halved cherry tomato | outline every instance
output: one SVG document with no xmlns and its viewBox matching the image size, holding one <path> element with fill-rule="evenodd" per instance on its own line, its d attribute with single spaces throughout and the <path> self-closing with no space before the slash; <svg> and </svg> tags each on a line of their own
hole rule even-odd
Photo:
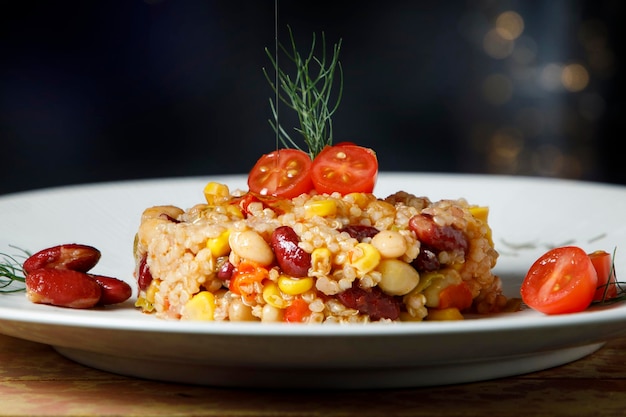
<svg viewBox="0 0 626 417">
<path fill-rule="evenodd" d="M 369 193 L 373 192 L 377 177 L 378 169 L 378 163 L 375 152 L 370 149 L 347 143 L 333 146 L 327 146 L 314 158 L 311 169 L 311 176 L 315 189 L 320 193 L 328 193 L 337 192 L 344 194 L 355 192 L 364 192 Z"/>
<path fill-rule="evenodd" d="M 280 149 L 264 155 L 259 159 L 251 170 L 248 177 L 248 186 L 250 190 L 261 195 L 272 196 L 284 198 L 293 198 L 299 196 L 300 194 L 310 192 L 313 188 L 310 172 L 312 162 L 308 154 L 303 151 L 295 149 Z"/>
<path fill-rule="evenodd" d="M 590 258 L 581 248 L 574 246 L 566 246 L 549 250 L 532 264 L 521 286 L 521 298 L 529 307 L 546 314 L 560 314 L 578 312 L 584 310 L 590 305 L 596 291 L 598 280 L 597 273 Z"/>
<path fill-rule="evenodd" d="M 617 296 L 618 290 L 616 277 L 613 265 L 612 255 L 603 250 L 597 250 L 588 255 L 596 270 L 598 277 L 597 287 L 592 301 L 607 301 Z"/>
</svg>

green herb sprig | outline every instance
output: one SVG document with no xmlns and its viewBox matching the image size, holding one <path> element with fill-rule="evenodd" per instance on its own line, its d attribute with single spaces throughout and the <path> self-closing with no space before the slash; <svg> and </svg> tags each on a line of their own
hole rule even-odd
<svg viewBox="0 0 626 417">
<path fill-rule="evenodd" d="M 0 293 L 12 293 L 24 291 L 25 289 L 25 273 L 22 267 L 22 263 L 17 259 L 17 255 L 11 255 L 4 253 L 0 253 Z M 22 257 L 26 258 L 32 254 L 20 248 L 16 248 L 23 252 L 23 255 L 19 255 L 20 259 Z M 12 286 L 16 282 L 24 285 Z"/>
<path fill-rule="evenodd" d="M 323 31 L 321 44 L 322 50 L 321 59 L 315 57 L 316 37 L 314 32 L 310 51 L 306 56 L 302 56 L 297 50 L 292 30 L 288 25 L 291 48 L 290 51 L 280 43 L 280 48 L 291 62 L 295 65 L 296 73 L 294 78 L 278 66 L 278 56 L 274 56 L 266 47 L 266 51 L 277 73 L 274 81 L 263 67 L 263 72 L 279 100 L 297 112 L 300 127 L 294 129 L 302 135 L 308 149 L 308 153 L 312 159 L 327 145 L 331 145 L 333 140 L 332 123 L 332 117 L 341 101 L 343 86 L 343 73 L 339 57 L 341 41 L 334 45 L 331 60 L 326 59 L 326 40 Z M 270 99 L 270 104 L 274 120 L 268 120 L 284 147 L 302 149 L 284 128 L 280 125 L 277 104 Z M 339 90 L 336 98 L 333 104 L 331 92 L 335 79 L 336 69 L 339 75 Z"/>
</svg>

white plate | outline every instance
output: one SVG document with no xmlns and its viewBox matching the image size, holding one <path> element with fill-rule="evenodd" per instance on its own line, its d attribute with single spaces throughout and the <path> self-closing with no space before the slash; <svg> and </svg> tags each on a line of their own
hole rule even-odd
<svg viewBox="0 0 626 417">
<path fill-rule="evenodd" d="M 133 309 L 134 298 L 121 305 L 104 309 L 75 310 L 32 304 L 20 293 L 0 295 L 0 333 L 52 345 L 59 353 L 82 364 L 120 374 L 166 381 L 236 387 L 377 388 L 439 385 L 483 380 L 531 372 L 574 361 L 599 349 L 606 340 L 626 334 L 626 304 L 622 303 L 570 315 L 546 316 L 530 310 L 465 321 L 353 325 L 301 325 L 245 323 L 211 323 L 162 321 Z M 375 193 L 381 197 L 401 189 L 436 200 L 465 197 L 470 203 L 489 205 L 495 244 L 501 253 L 496 270 L 504 280 L 508 296 L 519 296 L 519 285 L 532 262 L 550 247 L 573 243 L 589 251 L 602 248 L 610 252 L 626 239 L 626 188 L 599 184 L 517 177 L 381 173 Z M 202 189 L 208 180 L 222 181 L 233 189 L 246 187 L 244 176 L 228 176 L 109 183 L 51 189 L 0 196 L 0 252 L 16 253 L 12 245 L 32 251 L 63 243 L 86 243 L 101 249 L 102 259 L 93 272 L 119 277 L 134 285 L 132 245 L 142 209 L 156 204 L 174 204 L 186 209 L 203 200 Z M 617 248 L 616 271 L 624 270 L 626 257 Z"/>
</svg>

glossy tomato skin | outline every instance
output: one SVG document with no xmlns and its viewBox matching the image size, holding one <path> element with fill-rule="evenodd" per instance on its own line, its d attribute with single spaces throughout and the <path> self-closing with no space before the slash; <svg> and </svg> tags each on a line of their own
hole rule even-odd
<svg viewBox="0 0 626 417">
<path fill-rule="evenodd" d="M 314 158 L 311 169 L 311 176 L 314 187 L 318 193 L 328 193 L 337 192 L 344 194 L 355 192 L 372 193 L 376 183 L 378 171 L 378 162 L 374 150 L 342 141 L 341 145 L 327 146 Z"/>
<path fill-rule="evenodd" d="M 597 286 L 598 278 L 593 264 L 584 250 L 575 246 L 566 246 L 549 250 L 532 264 L 523 282 L 520 290 L 522 299 L 529 307 L 546 314 L 561 314 L 579 312 L 585 310 L 591 303 Z"/>
<path fill-rule="evenodd" d="M 310 174 L 312 162 L 308 154 L 300 150 L 294 149 L 280 149 L 261 156 L 249 173 L 248 178 L 248 186 L 251 191 L 263 196 L 271 196 L 283 198 L 293 198 L 312 190 L 313 186 Z"/>
<path fill-rule="evenodd" d="M 594 302 L 608 301 L 616 297 L 618 293 L 618 286 L 616 276 L 613 267 L 613 260 L 611 254 L 603 250 L 598 250 L 588 254 L 588 255 L 593 264 L 598 276 L 597 288 L 593 298 Z"/>
</svg>

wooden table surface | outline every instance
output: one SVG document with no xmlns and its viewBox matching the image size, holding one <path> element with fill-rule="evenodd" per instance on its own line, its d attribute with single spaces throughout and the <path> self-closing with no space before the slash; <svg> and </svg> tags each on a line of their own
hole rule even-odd
<svg viewBox="0 0 626 417">
<path fill-rule="evenodd" d="M 515 417 L 526 416 L 626 416 L 626 337 L 610 341 L 599 351 L 578 361 L 556 368 L 520 376 L 483 382 L 428 388 L 350 391 L 272 391 L 227 389 L 166 383 L 136 379 L 112 374 L 82 366 L 61 356 L 49 346 L 0 335 L 0 415 L 23 416 L 216 416 L 224 417 L 235 416 L 382 416 L 481 416 Z"/>
</svg>

